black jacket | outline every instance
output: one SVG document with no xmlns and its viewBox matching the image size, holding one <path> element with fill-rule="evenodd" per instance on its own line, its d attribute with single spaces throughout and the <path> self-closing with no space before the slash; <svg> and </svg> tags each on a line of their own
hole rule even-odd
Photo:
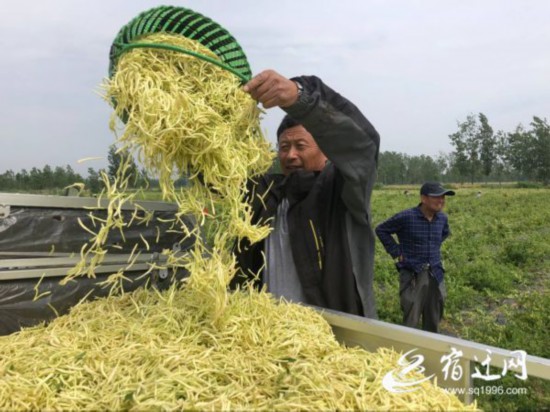
<svg viewBox="0 0 550 412">
<path fill-rule="evenodd" d="M 303 96 L 298 102 L 285 110 L 311 133 L 329 161 L 321 172 L 298 171 L 285 176 L 278 174 L 268 174 L 249 182 L 249 193 L 264 194 L 263 202 L 256 196 L 249 196 L 254 214 L 253 223 L 264 222 L 275 215 L 279 203 L 286 196 L 289 202 L 288 221 L 292 253 L 307 303 L 354 314 L 376 317 L 372 285 L 373 277 L 374 238 L 370 223 L 370 197 L 375 180 L 380 137 L 371 124 L 353 104 L 324 84 L 319 78 L 312 76 L 294 78 L 304 86 Z M 251 245 L 245 239 L 235 250 L 241 275 L 235 278 L 234 283 L 257 274 L 263 265 L 264 241 Z M 259 283 L 264 282 L 260 275 Z"/>
</svg>

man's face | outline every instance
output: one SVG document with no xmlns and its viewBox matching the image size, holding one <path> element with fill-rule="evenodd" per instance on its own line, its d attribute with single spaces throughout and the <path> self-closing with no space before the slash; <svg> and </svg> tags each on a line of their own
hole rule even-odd
<svg viewBox="0 0 550 412">
<path fill-rule="evenodd" d="M 421 202 L 425 205 L 426 209 L 434 213 L 440 212 L 444 207 L 445 205 L 445 195 L 439 196 L 430 196 L 422 195 L 421 198 Z"/>
<path fill-rule="evenodd" d="M 284 174 L 287 175 L 294 171 L 300 170 L 311 171 L 319 171 L 323 169 L 327 160 L 326 156 L 322 152 L 317 145 L 311 134 L 301 125 L 298 125 L 287 129 L 281 134 L 278 144 L 278 157 Z"/>
</svg>

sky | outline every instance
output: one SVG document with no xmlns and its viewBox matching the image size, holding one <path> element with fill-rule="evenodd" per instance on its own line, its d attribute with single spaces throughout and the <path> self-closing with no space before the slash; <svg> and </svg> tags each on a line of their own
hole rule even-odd
<svg viewBox="0 0 550 412">
<path fill-rule="evenodd" d="M 227 29 L 243 47 L 254 73 L 272 68 L 285 76 L 315 75 L 357 105 L 381 134 L 381 150 L 435 156 L 453 151 L 448 136 L 457 130 L 457 122 L 464 121 L 469 114 L 484 113 L 494 130 L 513 131 L 519 123 L 528 126 L 533 116 L 550 118 L 550 1 L 544 0 L 331 0 L 230 0 L 156 2 L 141 0 L 0 0 L 0 142 L 0 171 L 69 165 L 84 176 L 89 167 L 96 169 L 106 167 L 108 146 L 116 139 L 107 126 L 112 108 L 100 97 L 99 86 L 107 74 L 109 49 L 119 29 L 141 12 L 160 5 L 171 5 L 189 8 L 209 17 Z M 278 108 L 268 110 L 262 124 L 269 140 L 274 142 L 276 128 L 284 113 Z M 79 158 L 100 157 L 80 164 Z"/>
</svg>

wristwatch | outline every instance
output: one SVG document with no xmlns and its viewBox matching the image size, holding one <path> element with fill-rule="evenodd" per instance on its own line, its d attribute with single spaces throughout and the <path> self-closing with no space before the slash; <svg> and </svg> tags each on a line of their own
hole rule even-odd
<svg viewBox="0 0 550 412">
<path fill-rule="evenodd" d="M 297 97 L 298 95 L 297 101 L 300 101 L 303 95 L 304 91 L 303 85 L 298 81 L 297 80 L 293 80 L 297 87 Z"/>
</svg>

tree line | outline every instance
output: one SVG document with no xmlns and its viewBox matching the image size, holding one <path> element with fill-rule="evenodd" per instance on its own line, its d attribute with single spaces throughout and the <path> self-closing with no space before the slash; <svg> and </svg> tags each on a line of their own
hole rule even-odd
<svg viewBox="0 0 550 412">
<path fill-rule="evenodd" d="M 512 132 L 496 131 L 490 126 L 488 118 L 482 113 L 468 115 L 465 121 L 458 122 L 458 130 L 448 136 L 454 149 L 450 154 L 442 153 L 434 157 L 427 155 L 411 155 L 391 151 L 381 152 L 379 156 L 378 183 L 383 185 L 400 184 L 418 184 L 428 180 L 461 183 L 515 181 L 529 180 L 542 182 L 545 186 L 550 183 L 550 126 L 547 120 L 534 116 L 528 128 L 520 124 Z M 46 165 L 41 169 L 34 167 L 29 170 L 23 169 L 18 172 L 8 170 L 0 175 L 0 190 L 9 191 L 51 191 L 63 189 L 77 182 L 84 183 L 88 193 L 99 193 L 104 187 L 102 174 L 108 179 L 113 179 L 123 158 L 130 157 L 129 153 L 113 145 L 108 148 L 108 169 L 98 169 L 88 168 L 86 178 L 77 173 L 68 165 L 64 167 Z M 158 186 L 158 181 L 153 176 L 148 176 L 144 169 L 140 170 L 134 160 L 130 158 L 130 174 L 135 177 L 132 183 L 135 187 L 141 187 L 146 183 L 153 188 Z M 280 171 L 277 158 L 271 171 Z M 177 185 L 185 185 L 185 178 L 180 178 Z"/>
<path fill-rule="evenodd" d="M 92 192 L 100 192 L 102 185 L 100 183 L 99 172 L 91 168 L 88 169 L 88 175 L 85 179 L 81 174 L 77 173 L 68 165 L 64 167 L 58 166 L 53 169 L 50 165 L 46 165 L 41 169 L 34 167 L 31 170 L 23 169 L 17 172 L 9 169 L 0 175 L 0 190 L 9 191 L 51 191 L 67 187 L 77 182 L 85 183 L 86 187 Z"/>
<path fill-rule="evenodd" d="M 128 156 L 128 152 L 124 152 L 119 153 L 114 145 L 109 147 L 108 158 L 108 170 L 100 169 L 88 168 L 86 178 L 74 171 L 70 165 L 63 167 L 57 166 L 53 169 L 50 165 L 46 165 L 41 169 L 34 167 L 29 170 L 26 169 L 16 172 L 9 170 L 0 175 L 0 190 L 11 191 L 34 191 L 38 192 L 45 191 L 50 192 L 57 191 L 67 188 L 76 183 L 83 183 L 86 190 L 90 193 L 99 193 L 104 187 L 102 173 L 110 179 L 113 179 L 120 164 L 124 156 Z M 130 165 L 131 173 L 135 175 L 139 174 L 137 166 L 133 160 Z"/>
<path fill-rule="evenodd" d="M 134 188 L 146 186 L 152 188 L 158 187 L 158 180 L 148 175 L 144 169 L 140 170 L 128 150 L 118 149 L 114 144 L 109 147 L 107 158 L 108 164 L 107 169 L 100 169 L 88 168 L 86 178 L 74 171 L 70 165 L 64 167 L 58 166 L 54 168 L 47 164 L 41 169 L 34 167 L 29 170 L 23 169 L 17 173 L 10 169 L 0 175 L 0 191 L 50 192 L 60 192 L 76 183 L 83 183 L 85 190 L 88 194 L 98 194 L 105 188 L 105 179 L 113 181 L 121 164 L 124 160 L 128 159 L 128 174 L 134 178 L 130 180 L 129 187 Z M 176 187 L 186 184 L 186 179 L 180 178 L 175 183 Z"/>
<path fill-rule="evenodd" d="M 454 149 L 450 154 L 443 153 L 434 157 L 426 155 L 413 156 L 395 152 L 381 152 L 379 157 L 378 182 L 382 184 L 416 184 L 430 180 L 460 183 L 515 181 L 538 181 L 547 186 L 550 182 L 550 126 L 547 120 L 535 116 L 527 129 L 520 123 L 513 132 L 496 131 L 490 126 L 488 118 L 482 113 L 468 115 L 465 121 L 458 122 L 458 130 L 448 136 Z"/>
</svg>

